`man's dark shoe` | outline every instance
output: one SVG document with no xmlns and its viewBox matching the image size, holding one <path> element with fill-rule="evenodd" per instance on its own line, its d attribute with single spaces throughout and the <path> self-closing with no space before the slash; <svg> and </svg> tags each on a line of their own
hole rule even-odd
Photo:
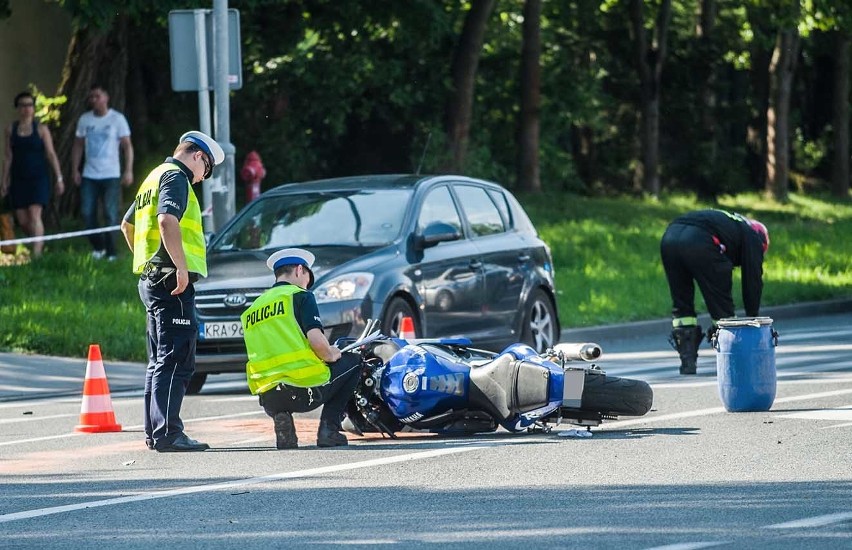
<svg viewBox="0 0 852 550">
<path fill-rule="evenodd" d="M 146 447 L 150 450 L 155 450 L 154 441 L 154 440 L 150 438 L 146 438 L 145 443 L 146 443 Z"/>
<path fill-rule="evenodd" d="M 161 452 L 186 452 L 203 451 L 210 448 L 208 444 L 199 442 L 190 438 L 184 434 L 180 434 L 169 444 L 165 444 L 155 448 L 156 451 Z"/>
<path fill-rule="evenodd" d="M 345 435 L 340 433 L 340 426 L 334 426 L 330 423 L 325 421 L 321 421 L 319 427 L 317 438 L 317 447 L 335 447 L 348 445 L 348 441 Z"/>
<path fill-rule="evenodd" d="M 293 420 L 292 413 L 288 412 L 277 412 L 273 418 L 276 437 L 276 448 L 281 450 L 298 448 L 298 439 Z"/>
</svg>

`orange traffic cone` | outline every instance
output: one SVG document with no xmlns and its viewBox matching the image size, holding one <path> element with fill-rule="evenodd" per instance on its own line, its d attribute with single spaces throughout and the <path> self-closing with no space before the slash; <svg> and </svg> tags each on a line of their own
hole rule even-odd
<svg viewBox="0 0 852 550">
<path fill-rule="evenodd" d="M 75 431 L 92 433 L 122 431 L 121 425 L 116 423 L 109 390 L 99 346 L 93 343 L 89 348 L 88 360 L 83 390 L 83 397 L 80 418 L 80 424 L 75 427 Z"/>
<path fill-rule="evenodd" d="M 406 316 L 401 319 L 400 324 L 399 333 L 399 337 L 406 340 L 412 340 L 416 338 L 413 319 L 414 318 Z"/>
</svg>

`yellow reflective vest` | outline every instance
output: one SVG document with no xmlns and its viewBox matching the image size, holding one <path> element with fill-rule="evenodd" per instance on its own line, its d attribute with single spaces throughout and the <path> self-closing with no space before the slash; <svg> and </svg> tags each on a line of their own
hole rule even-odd
<svg viewBox="0 0 852 550">
<path fill-rule="evenodd" d="M 161 237 L 158 222 L 157 213 L 160 179 L 165 172 L 173 170 L 181 171 L 180 167 L 173 163 L 164 163 L 153 170 L 141 184 L 136 196 L 133 262 L 133 272 L 140 275 L 147 264 L 159 249 L 161 244 Z M 188 203 L 187 208 L 179 222 L 182 244 L 187 263 L 188 271 L 207 277 L 206 246 L 203 232 L 200 206 L 188 179 Z"/>
<path fill-rule="evenodd" d="M 312 387 L 324 384 L 330 379 L 330 369 L 313 351 L 294 314 L 293 295 L 305 291 L 295 285 L 280 285 L 267 290 L 241 316 L 248 359 L 246 366 L 248 384 L 252 394 L 264 393 L 281 383 L 299 387 Z"/>
</svg>

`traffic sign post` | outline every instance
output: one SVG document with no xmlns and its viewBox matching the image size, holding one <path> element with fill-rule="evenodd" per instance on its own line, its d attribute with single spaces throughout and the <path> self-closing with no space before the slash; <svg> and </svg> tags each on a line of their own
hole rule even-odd
<svg viewBox="0 0 852 550">
<path fill-rule="evenodd" d="M 214 171 L 214 176 L 203 183 L 204 229 L 206 233 L 215 232 L 235 213 L 235 150 L 230 141 L 228 91 L 242 88 L 241 50 L 238 9 L 227 9 L 227 0 L 214 0 L 214 9 L 176 10 L 169 11 L 169 30 L 171 69 L 171 83 L 174 91 L 197 91 L 199 96 L 199 130 L 212 136 L 209 92 L 213 89 L 216 100 L 214 118 L 216 122 L 216 139 L 223 148 L 226 157 L 224 163 Z"/>
</svg>

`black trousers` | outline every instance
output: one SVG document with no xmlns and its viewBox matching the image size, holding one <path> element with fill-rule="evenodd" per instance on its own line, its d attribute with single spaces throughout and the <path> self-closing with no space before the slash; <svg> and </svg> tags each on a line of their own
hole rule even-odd
<svg viewBox="0 0 852 550">
<path fill-rule="evenodd" d="M 673 319 L 696 317 L 694 298 L 694 286 L 697 282 L 708 311 L 713 320 L 735 316 L 735 311 L 732 293 L 732 284 L 733 264 L 712 240 L 712 235 L 705 230 L 695 226 L 679 224 L 672 224 L 667 229 L 661 240 L 661 256 L 670 291 L 673 306 L 672 311 Z"/>
<path fill-rule="evenodd" d="M 138 285 L 140 298 L 146 309 L 148 363 L 145 376 L 144 401 L 144 430 L 147 438 L 153 440 L 155 448 L 171 443 L 183 430 L 183 423 L 180 417 L 180 410 L 187 386 L 195 370 L 195 358 L 198 329 L 194 306 L 195 294 L 194 286 L 190 283 L 182 294 L 174 296 L 169 293 L 175 288 L 175 273 L 163 278 L 140 278 Z"/>
<path fill-rule="evenodd" d="M 305 412 L 313 410 L 322 405 L 321 420 L 329 423 L 335 426 L 339 426 L 347 403 L 352 396 L 360 375 L 360 355 L 352 353 L 344 353 L 341 359 L 328 365 L 332 375 L 328 383 L 315 388 L 298 388 L 279 384 L 279 386 L 261 394 L 259 400 L 266 413 L 272 418 L 278 412 Z M 293 395 L 298 395 L 298 405 L 294 405 Z"/>
</svg>

